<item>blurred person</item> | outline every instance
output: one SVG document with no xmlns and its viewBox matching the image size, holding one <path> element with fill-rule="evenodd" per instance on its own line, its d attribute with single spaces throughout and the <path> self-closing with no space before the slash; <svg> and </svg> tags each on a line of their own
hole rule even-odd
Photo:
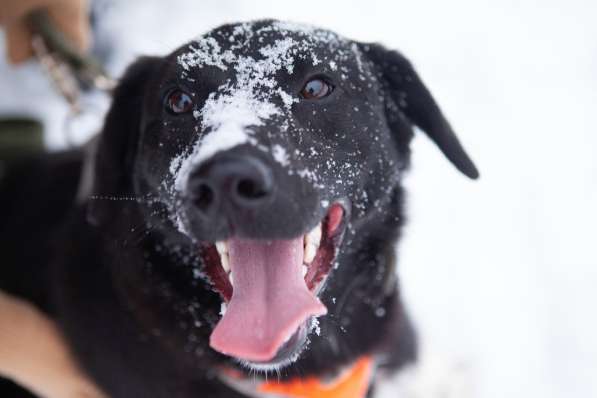
<svg viewBox="0 0 597 398">
<path fill-rule="evenodd" d="M 93 398 L 103 396 L 99 391 L 79 369 L 55 324 L 38 309 L 31 304 L 0 291 L 0 376 L 7 378 L 41 396 L 51 398 L 61 398 L 80 397 Z M 28 24 L 27 17 L 31 12 L 40 9 L 45 9 L 55 26 L 80 50 L 85 50 L 89 47 L 90 30 L 86 0 L 0 0 L 0 24 L 4 30 L 6 43 L 6 56 L 12 64 L 21 64 L 31 59 L 34 53 L 31 44 L 33 34 Z M 41 124 L 36 121 L 23 118 L 0 119 L 0 178 L 2 178 L 2 169 L 9 162 L 16 160 L 20 157 L 43 149 L 43 137 Z"/>
</svg>

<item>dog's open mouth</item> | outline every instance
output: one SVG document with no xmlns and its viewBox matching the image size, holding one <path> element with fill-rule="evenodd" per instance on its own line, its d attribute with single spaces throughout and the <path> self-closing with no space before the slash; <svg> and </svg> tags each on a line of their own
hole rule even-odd
<svg viewBox="0 0 597 398">
<path fill-rule="evenodd" d="M 333 204 L 321 222 L 309 232 L 297 238 L 284 240 L 256 240 L 231 238 L 224 242 L 203 245 L 202 254 L 206 266 L 205 270 L 215 289 L 223 298 L 222 317 L 211 335 L 210 344 L 212 348 L 226 355 L 252 363 L 274 363 L 288 360 L 303 345 L 311 318 L 326 314 L 327 310 L 317 297 L 333 267 L 333 263 L 345 226 L 344 208 L 339 204 Z"/>
</svg>

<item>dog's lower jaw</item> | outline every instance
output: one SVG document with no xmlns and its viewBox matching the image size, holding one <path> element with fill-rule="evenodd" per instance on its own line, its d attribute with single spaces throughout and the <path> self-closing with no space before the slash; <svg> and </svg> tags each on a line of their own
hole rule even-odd
<svg viewBox="0 0 597 398">
<path fill-rule="evenodd" d="M 308 349 L 309 341 L 309 334 L 312 333 L 318 324 L 317 319 L 313 317 L 302 324 L 298 329 L 278 351 L 275 357 L 266 362 L 256 362 L 238 358 L 234 359 L 241 367 L 256 375 L 263 375 L 267 377 L 270 374 L 278 374 L 283 369 L 295 363 L 300 357 L 303 352 Z"/>
</svg>

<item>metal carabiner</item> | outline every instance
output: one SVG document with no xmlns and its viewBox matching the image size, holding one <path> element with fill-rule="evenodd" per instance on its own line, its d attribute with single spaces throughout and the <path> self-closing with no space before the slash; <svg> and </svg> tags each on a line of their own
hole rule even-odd
<svg viewBox="0 0 597 398">
<path fill-rule="evenodd" d="M 81 103 L 82 92 L 94 89 L 111 94 L 117 83 L 115 79 L 111 78 L 99 62 L 90 55 L 82 52 L 59 30 L 55 26 L 45 10 L 36 10 L 28 16 L 28 23 L 33 33 L 32 46 L 34 53 L 40 64 L 53 83 L 58 92 L 69 105 L 70 113 L 65 122 L 66 126 L 67 138 L 69 145 L 74 146 L 74 140 L 70 125 L 72 121 L 83 116 L 88 107 Z"/>
<path fill-rule="evenodd" d="M 82 52 L 59 30 L 55 26 L 45 10 L 36 10 L 28 16 L 28 22 L 34 34 L 32 45 L 36 56 L 57 87 L 61 94 L 71 106 L 76 107 L 77 100 L 80 95 L 81 90 L 94 89 L 111 93 L 116 84 L 116 80 L 110 77 L 101 64 L 90 55 Z"/>
</svg>

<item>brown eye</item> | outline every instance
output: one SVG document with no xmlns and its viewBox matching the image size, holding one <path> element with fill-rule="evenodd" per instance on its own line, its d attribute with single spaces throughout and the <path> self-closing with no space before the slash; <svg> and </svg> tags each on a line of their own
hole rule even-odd
<svg viewBox="0 0 597 398">
<path fill-rule="evenodd" d="M 173 114 L 181 114 L 186 113 L 192 110 L 194 104 L 192 99 L 190 95 L 179 89 L 176 89 L 169 92 L 166 97 L 165 104 L 168 111 Z"/>
<path fill-rule="evenodd" d="M 301 96 L 306 99 L 321 99 L 329 95 L 333 91 L 334 87 L 329 83 L 325 80 L 321 78 L 314 78 L 306 83 L 301 92 Z"/>
</svg>

